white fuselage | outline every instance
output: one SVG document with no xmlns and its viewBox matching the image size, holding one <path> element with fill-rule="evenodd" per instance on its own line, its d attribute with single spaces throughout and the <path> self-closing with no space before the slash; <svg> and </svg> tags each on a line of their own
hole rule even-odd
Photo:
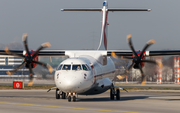
<svg viewBox="0 0 180 113">
<path fill-rule="evenodd" d="M 107 24 L 108 9 L 108 5 L 107 1 L 103 1 L 103 7 L 100 11 L 102 11 L 103 12 L 102 23 L 101 37 L 99 46 L 97 51 L 65 51 L 65 55 L 71 57 L 61 63 L 58 67 L 56 72 L 55 73 L 55 81 L 57 88 L 63 92 L 70 93 L 74 93 L 88 95 L 97 94 L 102 93 L 108 90 L 112 85 L 112 79 L 114 79 L 115 75 L 115 66 L 113 62 L 110 57 L 107 57 L 107 28 L 108 22 Z M 85 9 L 81 9 L 81 11 L 88 11 Z M 78 67 L 82 68 L 80 70 L 76 69 Z M 77 11 L 73 9 L 69 10 L 75 11 Z M 97 10 L 94 11 L 99 11 L 97 8 Z"/>
<path fill-rule="evenodd" d="M 83 56 L 69 58 L 62 62 L 58 67 L 55 73 L 55 83 L 58 89 L 59 89 L 64 92 L 71 93 L 76 92 L 74 93 L 81 94 L 89 95 L 94 94 L 98 94 L 104 92 L 110 88 L 112 84 L 111 80 L 115 77 L 114 71 L 115 73 L 115 67 L 113 62 L 110 57 L 107 57 L 107 64 L 105 65 L 101 64 L 97 59 L 92 57 L 93 56 L 85 55 Z M 80 70 L 75 69 L 77 68 L 75 67 L 80 66 Z M 65 66 L 69 66 L 67 70 Z"/>
</svg>

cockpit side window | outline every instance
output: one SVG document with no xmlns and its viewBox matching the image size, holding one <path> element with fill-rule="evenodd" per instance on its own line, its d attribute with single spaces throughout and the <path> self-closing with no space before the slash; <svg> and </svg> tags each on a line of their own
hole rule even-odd
<svg viewBox="0 0 180 113">
<path fill-rule="evenodd" d="M 63 65 L 61 64 L 57 69 L 57 70 L 61 70 L 61 69 Z"/>
<path fill-rule="evenodd" d="M 92 69 L 86 64 L 85 64 L 89 71 L 90 70 Z"/>
<path fill-rule="evenodd" d="M 82 66 L 83 70 L 87 70 L 86 71 L 88 70 L 86 66 L 83 64 Z"/>
<path fill-rule="evenodd" d="M 90 70 L 88 66 L 84 64 L 82 64 L 82 66 L 83 70 L 87 71 Z"/>
<path fill-rule="evenodd" d="M 63 70 L 70 70 L 71 69 L 71 65 L 67 65 L 65 63 L 62 69 Z"/>
<path fill-rule="evenodd" d="M 81 67 L 81 65 L 79 64 L 75 65 L 73 65 L 72 68 L 72 70 L 82 70 Z"/>
</svg>

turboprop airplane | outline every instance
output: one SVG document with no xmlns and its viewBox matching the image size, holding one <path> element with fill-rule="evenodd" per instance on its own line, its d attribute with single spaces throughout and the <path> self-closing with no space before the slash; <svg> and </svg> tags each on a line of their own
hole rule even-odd
<svg viewBox="0 0 180 113">
<path fill-rule="evenodd" d="M 127 38 L 131 50 L 107 50 L 107 28 L 108 24 L 107 22 L 108 12 L 125 11 L 151 11 L 151 9 L 112 9 L 108 8 L 108 2 L 104 0 L 103 4 L 103 8 L 97 9 L 62 9 L 62 11 L 99 11 L 103 13 L 102 22 L 101 39 L 97 50 L 66 50 L 68 51 L 60 50 L 42 50 L 43 48 L 51 46 L 49 43 L 45 43 L 40 46 L 36 51 L 29 51 L 27 44 L 27 34 L 23 34 L 23 39 L 25 51 L 14 50 L 10 50 L 6 47 L 5 50 L 0 50 L 0 55 L 10 55 L 17 56 L 24 59 L 24 62 L 20 66 L 13 70 L 6 73 L 11 74 L 17 71 L 24 65 L 30 70 L 30 80 L 29 85 L 32 85 L 33 81 L 33 75 L 32 68 L 35 68 L 39 64 L 49 69 L 50 72 L 52 72 L 52 69 L 50 65 L 43 63 L 38 61 L 38 56 L 69 56 L 69 58 L 60 63 L 55 72 L 54 77 L 55 82 L 56 86 L 48 90 L 49 91 L 52 89 L 56 88 L 56 99 L 63 99 L 68 98 L 69 103 L 71 100 L 76 101 L 77 95 L 93 95 L 102 93 L 110 89 L 110 100 L 114 100 L 115 95 L 117 100 L 121 99 L 120 98 L 120 89 L 124 89 L 123 88 L 115 86 L 112 81 L 116 76 L 120 79 L 124 78 L 124 75 L 128 73 L 131 68 L 140 69 L 142 76 L 142 83 L 145 83 L 145 76 L 142 70 L 145 61 L 146 62 L 157 64 L 161 67 L 162 65 L 161 63 L 151 60 L 146 60 L 145 57 L 152 56 L 175 55 L 180 55 L 180 50 L 164 51 L 146 51 L 149 46 L 156 42 L 153 40 L 148 41 L 144 48 L 140 51 L 135 51 L 131 39 L 131 35 L 128 35 Z M 121 56 L 124 58 L 132 60 L 132 63 L 125 72 L 125 73 L 121 75 L 115 75 L 115 65 L 112 60 L 110 56 L 116 57 Z"/>
</svg>

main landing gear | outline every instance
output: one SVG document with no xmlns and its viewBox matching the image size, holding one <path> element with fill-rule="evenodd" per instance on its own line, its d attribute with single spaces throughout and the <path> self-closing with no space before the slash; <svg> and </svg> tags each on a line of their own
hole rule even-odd
<svg viewBox="0 0 180 113">
<path fill-rule="evenodd" d="M 56 93 L 56 99 L 60 99 L 59 89 L 57 87 L 56 91 L 55 95 Z"/>
<path fill-rule="evenodd" d="M 60 95 L 62 98 L 62 99 L 66 99 L 66 93 L 64 92 L 60 92 L 58 88 L 56 90 L 55 96 L 56 94 L 56 99 L 60 99 Z"/>
<path fill-rule="evenodd" d="M 120 100 L 120 90 L 118 89 L 114 90 L 116 89 L 113 87 L 111 87 L 110 92 L 110 99 L 113 100 L 114 100 L 114 96 L 116 96 L 116 100 Z"/>
</svg>

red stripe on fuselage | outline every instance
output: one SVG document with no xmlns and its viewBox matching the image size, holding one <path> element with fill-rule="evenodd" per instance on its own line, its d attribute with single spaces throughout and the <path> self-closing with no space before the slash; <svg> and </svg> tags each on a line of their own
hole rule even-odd
<svg viewBox="0 0 180 113">
<path fill-rule="evenodd" d="M 106 11 L 105 26 L 104 27 L 104 44 L 106 51 L 107 49 L 107 40 L 106 33 L 107 21 L 108 11 Z"/>
</svg>

